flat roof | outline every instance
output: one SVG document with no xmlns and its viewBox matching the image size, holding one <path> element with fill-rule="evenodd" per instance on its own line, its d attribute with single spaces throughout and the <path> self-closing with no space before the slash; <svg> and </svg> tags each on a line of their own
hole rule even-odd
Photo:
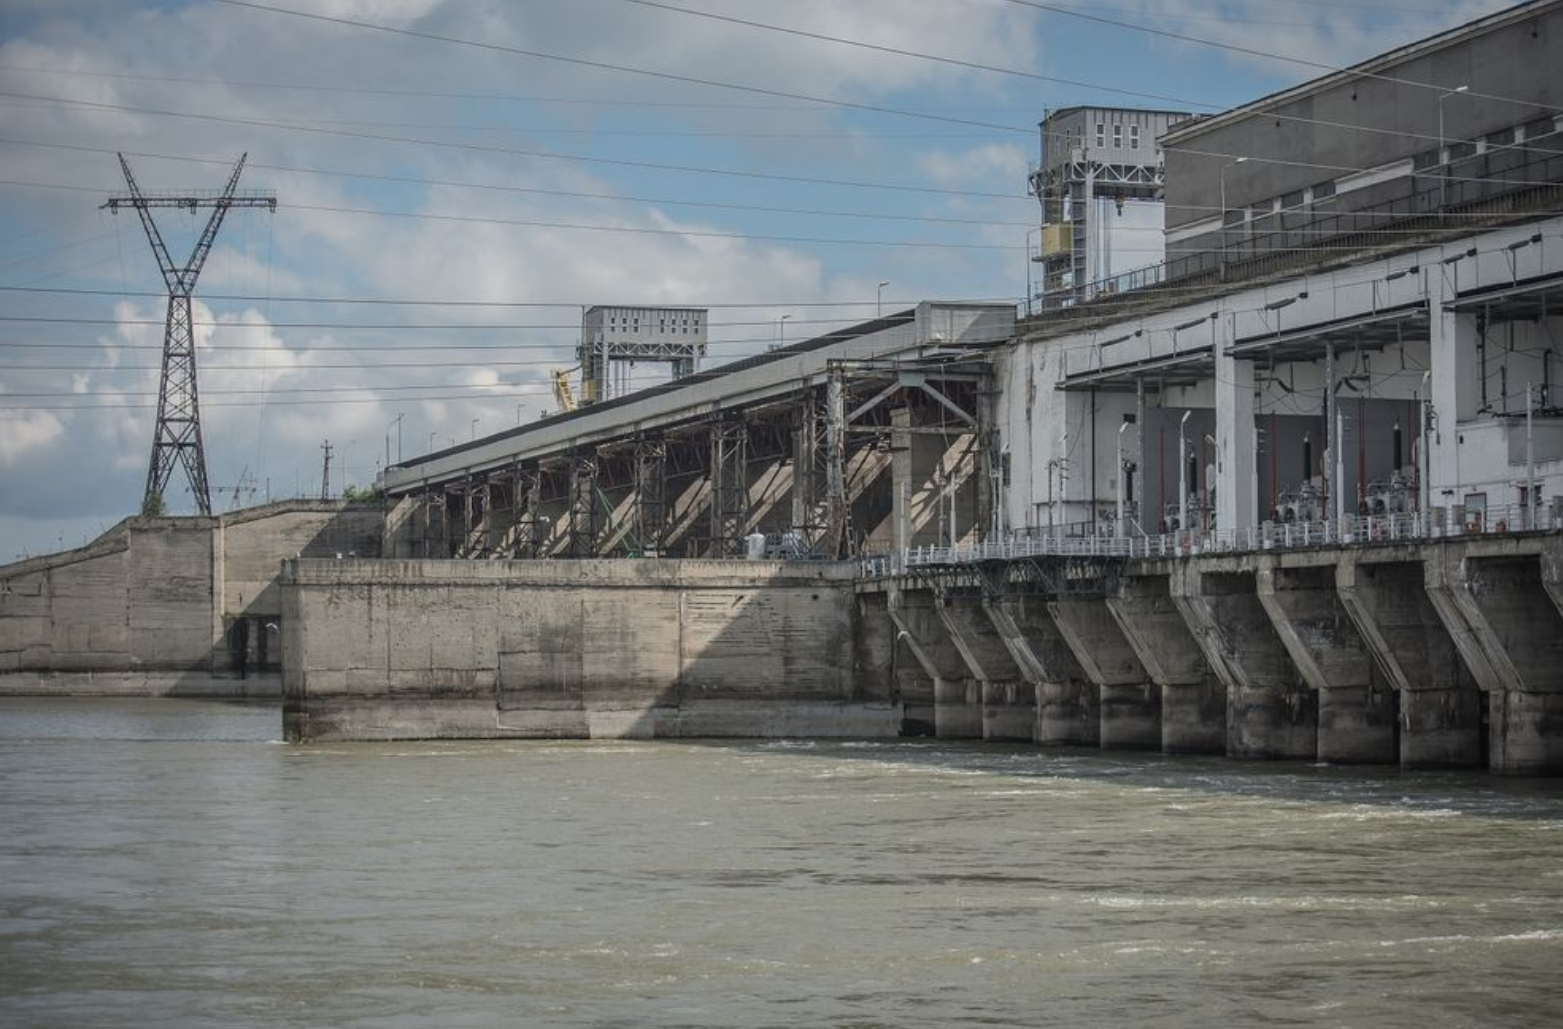
<svg viewBox="0 0 1563 1029">
<path fill-rule="evenodd" d="M 1171 129 L 1160 138 L 1163 145 L 1178 143 L 1203 133 L 1268 111 L 1279 105 L 1304 98 L 1358 79 L 1383 77 L 1384 70 L 1418 57 L 1441 50 L 1563 5 L 1563 0 L 1533 0 L 1514 7 L 1488 15 L 1369 58 L 1347 68 L 1336 70 L 1293 87 L 1273 93 L 1238 107 Z M 1446 88 L 1436 83 L 1411 83 L 1436 90 Z M 1550 109 L 1538 104 L 1537 109 Z"/>
</svg>

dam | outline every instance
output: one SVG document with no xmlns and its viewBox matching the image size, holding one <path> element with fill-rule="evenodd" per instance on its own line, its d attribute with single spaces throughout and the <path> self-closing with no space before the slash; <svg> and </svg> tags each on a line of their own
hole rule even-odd
<svg viewBox="0 0 1563 1029">
<path fill-rule="evenodd" d="M 1553 774 L 1563 770 L 1563 689 L 1557 673 L 1563 640 L 1563 535 L 1535 533 L 1160 557 L 995 553 L 925 555 L 909 567 L 841 562 L 596 561 L 514 562 L 287 560 L 280 578 L 284 620 L 294 627 L 282 674 L 289 739 L 487 738 L 882 737 L 913 735 L 1274 759 Z"/>
<path fill-rule="evenodd" d="M 86 547 L 0 567 L 0 691 L 281 696 L 289 738 L 826 736 L 979 739 L 1259 758 L 1555 774 L 1563 763 L 1559 542 L 1563 526 L 1563 409 L 1554 390 L 1563 353 L 1563 123 L 1547 68 L 1563 57 L 1563 6 L 1541 2 L 1502 12 L 1221 114 L 1172 124 L 1155 144 L 1164 169 L 1166 261 L 1128 275 L 1062 285 L 1063 253 L 1030 253 L 1060 290 L 1013 301 L 929 299 L 713 368 L 696 368 L 700 334 L 655 337 L 653 308 L 593 307 L 623 339 L 581 337 L 581 354 L 604 383 L 612 353 L 674 355 L 677 377 L 650 389 L 589 395 L 586 406 L 388 464 L 372 504 L 289 503 L 207 519 L 129 519 Z M 1044 239 L 1059 247 L 1140 197 L 1059 197 L 1043 182 Z M 1274 128 L 1327 108 L 1398 130 L 1365 137 L 1344 122 L 1313 125 L 1302 165 Z M 1394 87 L 1395 76 L 1431 83 L 1453 66 L 1471 70 L 1446 110 Z M 1068 160 L 1093 184 L 1101 161 L 1083 150 Z"/>
</svg>

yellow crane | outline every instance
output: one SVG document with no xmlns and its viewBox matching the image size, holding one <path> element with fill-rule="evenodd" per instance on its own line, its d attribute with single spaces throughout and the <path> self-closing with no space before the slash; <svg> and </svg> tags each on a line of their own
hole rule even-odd
<svg viewBox="0 0 1563 1029">
<path fill-rule="evenodd" d="M 579 366 L 567 369 L 555 369 L 552 373 L 552 383 L 553 393 L 558 404 L 561 412 L 571 412 L 577 410 L 577 404 L 568 378 Z"/>
</svg>

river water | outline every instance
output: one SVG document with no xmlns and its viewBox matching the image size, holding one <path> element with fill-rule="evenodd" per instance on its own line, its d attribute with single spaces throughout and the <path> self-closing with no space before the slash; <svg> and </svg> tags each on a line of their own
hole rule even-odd
<svg viewBox="0 0 1563 1029">
<path fill-rule="evenodd" d="M 1148 1026 L 1554 1026 L 1563 1024 L 1563 783 L 1461 774 L 1418 774 L 943 742 L 449 743 L 284 746 L 277 709 L 173 701 L 0 700 L 0 1026 L 696 1027 Z"/>
</svg>

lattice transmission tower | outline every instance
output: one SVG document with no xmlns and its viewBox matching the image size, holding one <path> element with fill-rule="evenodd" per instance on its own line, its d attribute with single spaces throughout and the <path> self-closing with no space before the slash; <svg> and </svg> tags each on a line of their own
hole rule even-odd
<svg viewBox="0 0 1563 1029">
<path fill-rule="evenodd" d="M 122 205 L 136 209 L 169 291 L 157 414 L 142 511 L 159 508 L 176 462 L 184 468 L 200 514 L 210 516 L 211 506 L 200 423 L 191 297 L 197 280 L 227 211 L 233 207 L 265 207 L 275 212 L 276 200 L 274 193 L 237 192 L 237 186 L 247 155 L 241 155 L 223 191 L 144 193 L 139 187 L 123 154 L 118 156 L 129 191 L 126 195 L 110 197 L 103 206 L 116 215 Z M 151 214 L 151 208 L 183 208 L 193 212 L 207 206 L 213 210 L 188 260 L 181 266 L 174 263 Z"/>
</svg>

